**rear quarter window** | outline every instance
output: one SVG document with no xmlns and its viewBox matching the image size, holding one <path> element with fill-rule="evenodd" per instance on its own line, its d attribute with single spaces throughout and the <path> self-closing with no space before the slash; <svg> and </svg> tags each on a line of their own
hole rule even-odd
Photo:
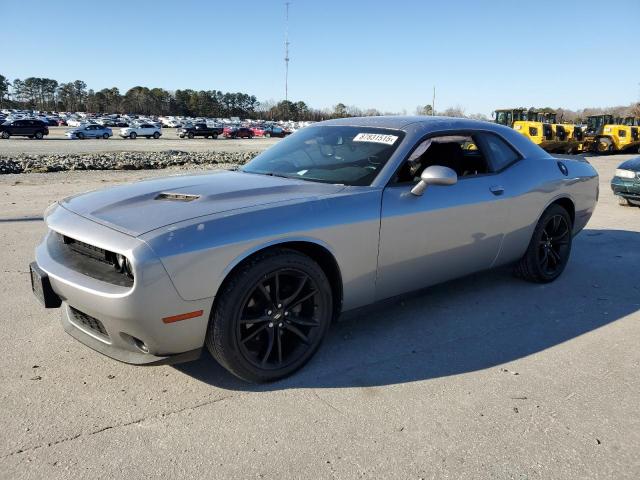
<svg viewBox="0 0 640 480">
<path fill-rule="evenodd" d="M 486 150 L 494 172 L 503 170 L 520 159 L 520 155 L 505 141 L 497 135 L 487 134 L 482 136 L 485 144 Z"/>
</svg>

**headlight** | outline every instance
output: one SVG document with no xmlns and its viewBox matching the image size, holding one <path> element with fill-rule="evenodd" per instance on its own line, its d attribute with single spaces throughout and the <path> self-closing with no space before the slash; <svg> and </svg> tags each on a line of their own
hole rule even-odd
<svg viewBox="0 0 640 480">
<path fill-rule="evenodd" d="M 520 125 L 515 125 L 514 128 L 516 130 L 521 130 L 522 126 Z"/>
<path fill-rule="evenodd" d="M 636 172 L 634 171 L 623 169 L 616 169 L 615 171 L 615 175 L 616 177 L 633 179 L 636 178 Z"/>
<path fill-rule="evenodd" d="M 604 133 L 611 133 L 611 128 L 605 128 L 604 131 Z"/>
<path fill-rule="evenodd" d="M 123 255 L 119 254 L 115 254 L 115 258 L 114 267 L 117 271 L 126 275 L 133 279 L 133 270 L 130 261 Z"/>
</svg>

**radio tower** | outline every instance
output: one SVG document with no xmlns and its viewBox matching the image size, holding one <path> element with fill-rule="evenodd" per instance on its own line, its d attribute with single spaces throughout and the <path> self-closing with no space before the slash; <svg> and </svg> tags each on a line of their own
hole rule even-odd
<svg viewBox="0 0 640 480">
<path fill-rule="evenodd" d="M 286 11 L 285 34 L 285 59 L 284 57 L 285 63 L 285 101 L 288 101 L 288 71 L 289 59 L 289 43 L 288 39 L 289 21 L 289 8 L 290 2 L 285 2 Z"/>
</svg>

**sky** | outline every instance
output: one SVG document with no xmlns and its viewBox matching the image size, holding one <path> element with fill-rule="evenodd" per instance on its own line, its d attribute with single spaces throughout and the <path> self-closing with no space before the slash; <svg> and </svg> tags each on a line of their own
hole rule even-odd
<svg viewBox="0 0 640 480">
<path fill-rule="evenodd" d="M 579 108 L 624 105 L 640 101 L 640 59 L 639 52 L 640 0 L 562 0 L 513 1 L 501 0 L 291 0 L 289 19 L 289 100 L 302 100 L 314 108 L 331 107 L 337 103 L 392 112 L 414 113 L 416 106 L 431 103 L 434 85 L 436 89 L 436 110 L 460 106 L 468 113 L 490 114 L 496 108 L 520 106 Z M 6 45 L 14 45 L 0 54 L 0 73 L 12 80 L 31 76 L 52 78 L 64 82 L 82 79 L 94 90 L 116 86 L 123 92 L 137 85 L 175 90 L 181 88 L 242 92 L 256 95 L 260 101 L 284 100 L 284 62 L 285 8 L 283 0 L 204 1 L 182 0 L 83 2 L 40 0 L 0 0 L 0 27 Z"/>
</svg>

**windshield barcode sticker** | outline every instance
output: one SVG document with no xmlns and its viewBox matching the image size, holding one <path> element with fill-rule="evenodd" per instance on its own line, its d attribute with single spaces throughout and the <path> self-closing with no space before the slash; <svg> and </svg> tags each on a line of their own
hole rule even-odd
<svg viewBox="0 0 640 480">
<path fill-rule="evenodd" d="M 398 138 L 398 136 L 393 135 L 389 135 L 369 133 L 358 133 L 353 140 L 355 142 L 365 142 L 380 143 L 389 145 L 393 145 Z"/>
</svg>

